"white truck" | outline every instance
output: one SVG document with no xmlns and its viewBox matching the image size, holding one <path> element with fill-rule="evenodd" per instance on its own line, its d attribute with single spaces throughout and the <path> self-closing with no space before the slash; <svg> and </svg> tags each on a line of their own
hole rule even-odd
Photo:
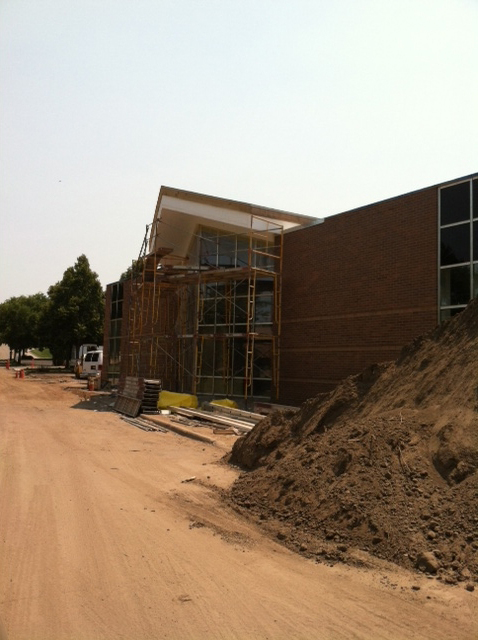
<svg viewBox="0 0 478 640">
<path fill-rule="evenodd" d="M 102 351 L 103 347 L 96 345 L 98 344 L 87 343 L 80 346 L 78 357 L 75 363 L 74 372 L 77 379 L 83 377 L 83 369 L 84 359 L 86 355 L 90 352 L 97 351 Z"/>
</svg>

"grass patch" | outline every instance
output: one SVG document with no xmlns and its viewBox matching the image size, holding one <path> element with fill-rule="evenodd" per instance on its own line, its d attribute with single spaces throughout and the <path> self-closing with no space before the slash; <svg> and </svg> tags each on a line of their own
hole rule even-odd
<svg viewBox="0 0 478 640">
<path fill-rule="evenodd" d="M 46 348 L 41 350 L 37 349 L 31 349 L 30 351 L 32 355 L 38 358 L 47 359 L 49 360 L 52 359 L 52 355 L 49 349 Z"/>
</svg>

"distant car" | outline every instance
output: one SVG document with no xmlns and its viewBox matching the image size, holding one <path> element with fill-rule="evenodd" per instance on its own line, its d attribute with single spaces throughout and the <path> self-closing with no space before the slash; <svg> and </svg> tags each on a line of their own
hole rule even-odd
<svg viewBox="0 0 478 640">
<path fill-rule="evenodd" d="M 81 370 L 80 378 L 86 378 L 92 375 L 100 375 L 102 370 L 103 362 L 103 350 L 97 350 L 95 351 L 91 351 L 86 354 L 83 359 L 82 372 Z"/>
</svg>

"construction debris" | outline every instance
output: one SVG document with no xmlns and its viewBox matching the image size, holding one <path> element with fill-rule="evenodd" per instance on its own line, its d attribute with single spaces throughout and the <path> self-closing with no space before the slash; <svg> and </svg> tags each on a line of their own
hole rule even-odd
<svg viewBox="0 0 478 640">
<path fill-rule="evenodd" d="M 215 444 L 215 440 L 204 435 L 200 434 L 193 430 L 172 423 L 172 416 L 165 417 L 158 415 L 156 416 L 151 416 L 143 418 L 148 422 L 159 425 L 167 430 L 182 436 L 197 440 L 204 443 L 213 445 Z M 188 420 L 187 426 L 191 426 Z"/>
<path fill-rule="evenodd" d="M 115 411 L 129 416 L 135 418 L 140 412 L 148 414 L 158 414 L 158 397 L 161 390 L 161 384 L 160 380 L 147 380 L 142 378 L 127 376 L 123 387 L 117 398 L 114 408 Z"/>
<path fill-rule="evenodd" d="M 233 427 L 244 433 L 249 432 L 253 428 L 254 424 L 249 421 L 239 420 L 231 418 L 222 417 L 214 412 L 197 410 L 195 409 L 188 409 L 176 407 L 170 407 L 171 412 L 188 418 L 201 420 L 207 423 L 214 423 L 214 425 L 221 425 L 225 428 L 231 428 Z"/>
<path fill-rule="evenodd" d="M 145 431 L 157 431 L 165 433 L 167 432 L 167 429 L 159 425 L 152 424 L 140 418 L 133 419 L 122 415 L 121 419 L 128 423 Z"/>
</svg>

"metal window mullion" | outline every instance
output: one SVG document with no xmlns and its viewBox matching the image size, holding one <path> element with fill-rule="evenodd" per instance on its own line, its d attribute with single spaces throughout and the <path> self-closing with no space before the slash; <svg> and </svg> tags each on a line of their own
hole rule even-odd
<svg viewBox="0 0 478 640">
<path fill-rule="evenodd" d="M 469 184 L 470 186 L 470 217 L 469 221 L 470 227 L 470 283 L 469 299 L 472 300 L 473 298 L 473 263 L 474 259 L 473 250 L 473 192 L 473 180 L 470 180 Z"/>
<path fill-rule="evenodd" d="M 442 309 L 441 300 L 441 233 L 442 229 L 441 222 L 441 187 L 438 190 L 438 215 L 437 219 L 438 235 L 437 233 L 438 238 L 437 255 L 438 259 L 437 270 L 437 293 L 438 321 L 439 325 L 441 321 L 441 313 Z"/>
</svg>

